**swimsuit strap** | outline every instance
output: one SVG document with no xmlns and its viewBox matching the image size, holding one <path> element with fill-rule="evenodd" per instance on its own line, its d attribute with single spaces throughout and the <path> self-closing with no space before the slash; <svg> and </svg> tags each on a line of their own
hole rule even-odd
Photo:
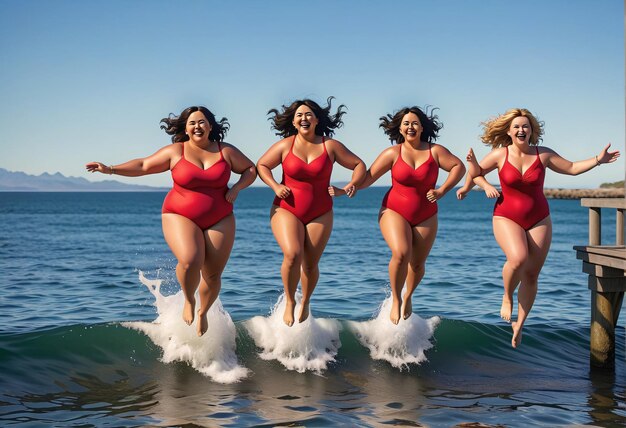
<svg viewBox="0 0 626 428">
<path fill-rule="evenodd" d="M 324 151 L 327 155 L 327 152 L 325 144 L 325 136 L 322 136 L 322 142 Z"/>
<path fill-rule="evenodd" d="M 297 134 L 295 135 L 294 136 L 290 150 L 290 153 L 294 154 L 293 153 L 293 149 L 295 145 L 295 141 L 297 136 Z"/>
<path fill-rule="evenodd" d="M 182 144 L 182 148 L 181 157 L 183 159 L 185 159 L 184 154 L 184 142 L 180 143 Z"/>
</svg>

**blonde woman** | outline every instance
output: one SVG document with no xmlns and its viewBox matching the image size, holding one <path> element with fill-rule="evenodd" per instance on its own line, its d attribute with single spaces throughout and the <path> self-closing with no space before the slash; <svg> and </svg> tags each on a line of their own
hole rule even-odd
<svg viewBox="0 0 626 428">
<path fill-rule="evenodd" d="M 468 166 L 468 181 L 456 194 L 460 200 L 476 184 L 483 188 L 489 198 L 497 198 L 493 214 L 493 230 L 495 238 L 507 258 L 502 270 L 504 288 L 500 315 L 506 322 L 511 322 L 513 309 L 513 294 L 519 284 L 517 321 L 512 322 L 512 346 L 517 349 L 522 339 L 522 329 L 534 302 L 538 286 L 538 277 L 547 256 L 552 236 L 552 225 L 548 203 L 542 191 L 546 168 L 562 174 L 578 175 L 602 164 L 613 162 L 621 155 L 618 151 L 609 152 L 610 143 L 597 155 L 585 160 L 572 162 L 562 157 L 552 149 L 538 146 L 543 134 L 543 124 L 529 110 L 516 108 L 484 123 L 484 133 L 481 138 L 484 144 L 492 147 L 492 151 L 478 164 L 471 148 L 467 156 Z M 485 175 L 497 168 L 502 192 L 487 182 Z"/>
</svg>

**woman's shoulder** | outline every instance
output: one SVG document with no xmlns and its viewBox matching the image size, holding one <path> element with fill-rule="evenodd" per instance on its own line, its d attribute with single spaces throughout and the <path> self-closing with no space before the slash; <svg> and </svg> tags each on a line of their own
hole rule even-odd
<svg viewBox="0 0 626 428">
<path fill-rule="evenodd" d="M 386 148 L 380 153 L 378 157 L 382 159 L 388 159 L 394 161 L 395 161 L 400 154 L 401 146 L 401 144 L 394 144 Z"/>
<path fill-rule="evenodd" d="M 331 137 L 326 137 L 324 136 L 323 135 L 322 140 L 327 147 L 331 147 L 332 148 L 339 146 L 343 146 L 343 143 L 342 143 L 338 140 Z"/>
<path fill-rule="evenodd" d="M 449 151 L 446 147 L 440 144 L 433 142 L 428 144 L 428 146 L 431 151 L 435 154 L 446 153 L 450 152 Z"/>
<path fill-rule="evenodd" d="M 490 155 L 495 156 L 505 156 L 508 151 L 508 146 L 503 146 L 505 147 L 501 147 L 493 148 L 489 153 Z"/>
<path fill-rule="evenodd" d="M 167 153 L 171 155 L 176 155 L 180 156 L 183 152 L 183 143 L 181 142 L 177 142 L 170 144 L 162 147 L 162 148 L 158 150 L 163 153 Z"/>
<path fill-rule="evenodd" d="M 222 150 L 238 150 L 237 147 L 232 144 L 229 143 L 224 141 L 219 141 L 218 143 L 217 141 L 218 147 Z"/>
<path fill-rule="evenodd" d="M 273 144 L 273 147 L 279 147 L 283 148 L 287 147 L 291 147 L 294 141 L 294 136 L 292 135 L 293 136 L 288 136 L 279 140 Z"/>
<path fill-rule="evenodd" d="M 536 146 L 539 154 L 552 154 L 556 153 L 554 150 L 548 147 L 542 146 Z"/>
</svg>

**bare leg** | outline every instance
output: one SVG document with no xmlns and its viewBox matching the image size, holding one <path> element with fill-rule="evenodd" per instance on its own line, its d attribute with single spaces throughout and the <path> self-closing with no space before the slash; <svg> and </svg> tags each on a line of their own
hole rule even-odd
<svg viewBox="0 0 626 428">
<path fill-rule="evenodd" d="M 526 235 L 526 231 L 516 223 L 509 219 L 498 216 L 493 216 L 493 228 L 495 239 L 505 254 L 507 260 L 503 267 L 502 274 L 504 286 L 504 292 L 500 314 L 502 319 L 510 323 L 512 314 L 513 294 L 521 279 L 524 264 L 528 257 L 528 247 Z"/>
<path fill-rule="evenodd" d="M 410 318 L 412 312 L 412 296 L 414 291 L 421 281 L 425 273 L 425 263 L 434 243 L 437 234 L 438 220 L 436 214 L 420 224 L 412 228 L 412 249 L 407 276 L 405 292 L 403 296 L 401 312 L 404 319 Z"/>
<path fill-rule="evenodd" d="M 198 312 L 199 319 L 197 325 L 197 330 L 198 336 L 202 336 L 208 329 L 207 314 L 208 311 L 217 298 L 221 289 L 221 276 L 228 260 L 233 246 L 235 235 L 235 217 L 231 214 L 210 228 L 204 231 L 205 245 L 205 257 L 202 272 L 202 278 L 199 286 L 200 308 Z"/>
<path fill-rule="evenodd" d="M 391 323 L 398 324 L 400 317 L 402 301 L 401 293 L 406 280 L 409 261 L 411 254 L 411 250 L 412 232 L 409 224 L 401 215 L 394 211 L 387 209 L 382 209 L 379 218 L 379 223 L 382 234 L 390 249 L 392 254 L 389 264 L 389 274 L 392 297 L 392 307 L 390 315 Z"/>
<path fill-rule="evenodd" d="M 198 226 L 190 220 L 185 217 L 175 214 L 167 213 L 162 215 L 162 226 L 165 239 L 168 245 L 177 259 L 176 275 L 182 289 L 185 300 L 185 304 L 183 310 L 183 321 L 189 325 L 194 321 L 195 297 L 195 293 L 198 287 L 200 279 L 200 272 L 205 255 L 205 251 L 204 238 L 202 232 Z"/>
<path fill-rule="evenodd" d="M 271 210 L 271 227 L 276 240 L 280 247 L 284 255 L 283 262 L 281 268 L 281 275 L 284 287 L 286 299 L 286 305 L 283 320 L 288 326 L 292 326 L 294 321 L 295 299 L 295 295 L 300 277 L 300 272 L 304 243 L 305 230 L 302 222 L 289 211 L 273 206 Z"/>
<path fill-rule="evenodd" d="M 521 343 L 523 326 L 534 303 L 538 287 L 538 277 L 547 256 L 550 247 L 552 235 L 552 224 L 549 216 L 531 229 L 527 231 L 529 253 L 527 262 L 525 265 L 520 287 L 518 293 L 518 314 L 517 321 L 512 323 L 513 334 L 512 341 L 512 345 L 515 349 Z"/>
<path fill-rule="evenodd" d="M 298 318 L 299 323 L 305 321 L 309 315 L 309 309 L 310 299 L 317 284 L 319 277 L 319 269 L 318 264 L 324 250 L 332 232 L 333 220 L 333 212 L 331 210 L 311 222 L 305 226 L 305 238 L 302 265 L 302 271 L 301 282 L 303 298 L 302 297 L 301 308 Z"/>
</svg>

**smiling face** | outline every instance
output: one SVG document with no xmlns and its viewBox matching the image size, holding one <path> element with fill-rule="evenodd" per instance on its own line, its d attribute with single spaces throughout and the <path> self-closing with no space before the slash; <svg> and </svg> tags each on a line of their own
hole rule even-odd
<svg viewBox="0 0 626 428">
<path fill-rule="evenodd" d="M 297 109 L 294 115 L 293 125 L 299 134 L 307 135 L 308 134 L 315 134 L 315 129 L 319 121 L 314 113 L 311 108 L 305 105 L 300 105 Z"/>
<path fill-rule="evenodd" d="M 185 132 L 189 136 L 190 140 L 197 141 L 207 140 L 210 132 L 212 128 L 208 120 L 205 116 L 201 111 L 195 111 L 189 115 L 186 124 Z"/>
<path fill-rule="evenodd" d="M 511 123 L 507 134 L 511 139 L 514 144 L 528 144 L 530 140 L 532 133 L 532 129 L 530 121 L 527 117 L 517 116 Z"/>
<path fill-rule="evenodd" d="M 409 112 L 403 116 L 400 126 L 399 132 L 404 138 L 406 142 L 412 143 L 419 142 L 423 128 L 420 121 L 418 117 L 415 113 Z"/>
</svg>

